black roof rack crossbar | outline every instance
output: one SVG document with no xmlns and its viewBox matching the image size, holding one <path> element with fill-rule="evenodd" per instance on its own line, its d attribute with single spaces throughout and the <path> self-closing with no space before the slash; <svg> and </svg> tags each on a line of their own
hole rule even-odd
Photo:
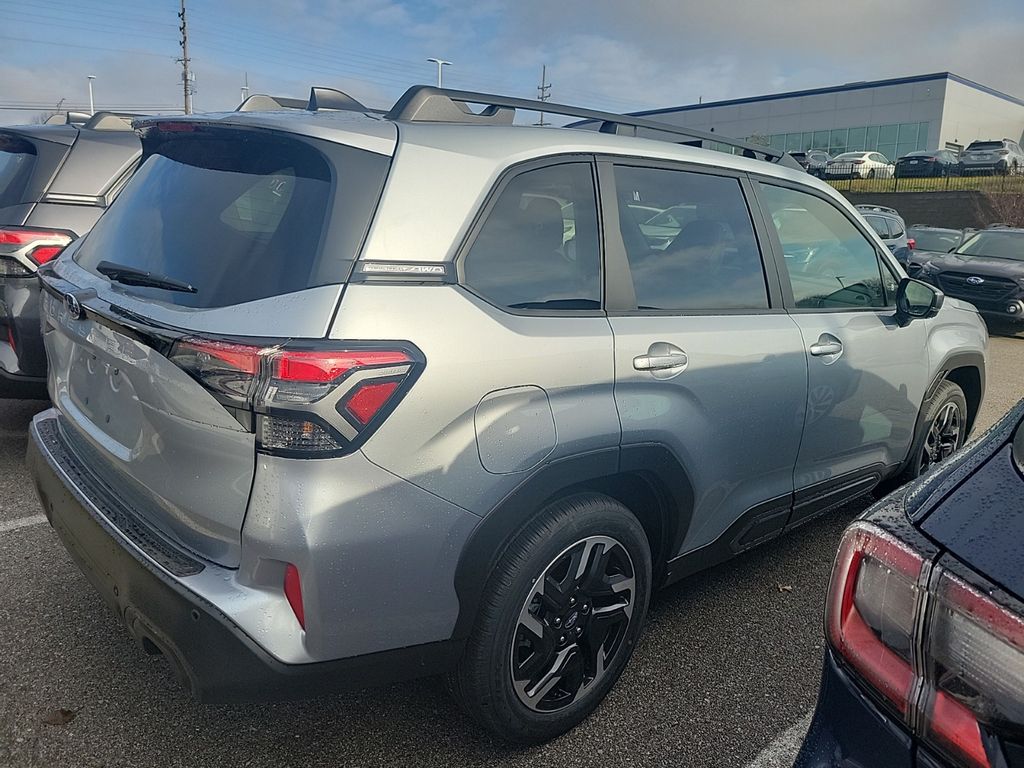
<svg viewBox="0 0 1024 768">
<path fill-rule="evenodd" d="M 386 115 L 386 119 L 414 122 L 437 122 L 511 124 L 516 109 L 555 114 L 578 118 L 586 122 L 598 122 L 600 132 L 622 134 L 624 128 L 633 135 L 639 135 L 638 130 L 650 131 L 664 136 L 642 136 L 652 138 L 699 145 L 705 142 L 712 142 L 740 149 L 745 157 L 761 158 L 803 170 L 785 151 L 723 136 L 713 132 L 679 126 L 648 119 L 644 117 L 606 112 L 551 102 L 420 85 L 409 88 Z M 471 112 L 466 104 L 478 104 L 486 107 L 480 112 Z M 674 137 L 683 137 L 691 142 L 681 142 Z M 673 138 L 665 139 L 664 134 Z"/>
</svg>

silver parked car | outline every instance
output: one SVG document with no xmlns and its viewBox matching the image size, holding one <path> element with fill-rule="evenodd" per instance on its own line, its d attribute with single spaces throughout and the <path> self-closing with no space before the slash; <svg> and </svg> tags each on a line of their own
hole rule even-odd
<svg viewBox="0 0 1024 768">
<path fill-rule="evenodd" d="M 140 160 L 141 144 L 130 125 L 131 114 L 101 112 L 91 116 L 68 116 L 63 124 L 15 126 L 0 128 L 0 397 L 46 397 L 46 358 L 40 331 L 39 290 L 35 274 L 39 266 L 55 258 L 67 243 L 88 232 L 128 179 Z"/>
<path fill-rule="evenodd" d="M 1015 175 L 1024 169 L 1024 151 L 1017 142 L 1009 139 L 987 141 L 973 141 L 960 156 L 961 174 L 982 173 L 998 173 L 1006 175 Z"/>
<path fill-rule="evenodd" d="M 976 310 L 906 276 L 883 243 L 842 196 L 773 149 L 736 142 L 746 157 L 617 133 L 619 129 L 722 143 L 724 138 L 628 116 L 422 86 L 411 89 L 386 115 L 322 107 L 329 97 L 315 89 L 308 109 L 151 119 L 140 123 L 145 161 L 98 226 L 42 272 L 52 407 L 33 420 L 28 458 L 45 512 L 72 555 L 144 648 L 164 654 L 195 694 L 208 700 L 306 695 L 333 688 L 443 673 L 471 716 L 506 739 L 536 743 L 568 730 L 595 708 L 623 671 L 641 631 L 652 590 L 765 542 L 862 493 L 916 476 L 963 442 L 983 401 L 987 334 Z M 601 120 L 603 131 L 511 126 L 516 107 Z M 687 213 L 650 233 L 630 206 Z"/>
</svg>

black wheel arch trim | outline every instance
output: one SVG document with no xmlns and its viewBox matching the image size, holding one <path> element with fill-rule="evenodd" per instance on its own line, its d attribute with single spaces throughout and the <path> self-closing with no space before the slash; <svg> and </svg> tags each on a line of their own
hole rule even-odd
<svg viewBox="0 0 1024 768">
<path fill-rule="evenodd" d="M 559 459 L 546 464 L 534 471 L 486 514 L 471 535 L 460 556 L 455 575 L 455 587 L 459 602 L 459 613 L 451 638 L 461 645 L 467 639 L 473 627 L 488 578 L 509 544 L 524 524 L 554 500 L 576 492 L 602 492 L 595 484 L 605 479 L 623 475 L 631 475 L 647 482 L 659 499 L 661 522 L 660 551 L 651 552 L 657 566 L 651 584 L 656 589 L 664 578 L 665 564 L 679 548 L 689 525 L 692 508 L 693 492 L 687 473 L 674 453 L 659 443 L 611 447 Z"/>
</svg>

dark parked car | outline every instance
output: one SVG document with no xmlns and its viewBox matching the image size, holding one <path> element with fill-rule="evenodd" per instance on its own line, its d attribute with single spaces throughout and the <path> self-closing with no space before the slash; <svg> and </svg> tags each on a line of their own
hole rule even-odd
<svg viewBox="0 0 1024 768">
<path fill-rule="evenodd" d="M 811 150 L 804 152 L 794 152 L 789 154 L 795 160 L 809 173 L 820 178 L 824 175 L 825 169 L 829 161 L 833 159 L 831 155 L 822 150 Z"/>
<path fill-rule="evenodd" d="M 932 258 L 943 255 L 957 249 L 963 242 L 975 233 L 975 229 L 960 229 L 936 227 L 922 224 L 917 224 L 908 228 L 907 233 L 908 239 L 914 242 L 914 248 L 907 261 L 904 265 L 911 277 L 916 276 L 923 264 Z"/>
<path fill-rule="evenodd" d="M 129 115 L 100 112 L 83 123 L 73 122 L 0 128 L 0 397 L 45 397 L 46 359 L 40 331 L 39 290 L 35 274 L 38 267 L 54 259 L 67 244 L 89 231 L 137 166 L 141 152 L 141 143 L 131 127 Z"/>
<path fill-rule="evenodd" d="M 932 150 L 911 152 L 899 158 L 895 164 L 895 174 L 896 178 L 917 177 L 942 177 L 960 174 L 959 156 L 954 152 L 947 150 Z"/>
<path fill-rule="evenodd" d="M 982 314 L 998 319 L 1019 322 L 1024 321 L 1024 228 L 999 227 L 976 232 L 949 254 L 935 255 L 923 264 L 918 274 L 919 278 L 940 288 L 945 294 L 973 303 Z"/>
<path fill-rule="evenodd" d="M 1020 768 L 1024 763 L 1024 410 L 1024 400 L 968 450 L 960 452 L 934 471 L 875 505 L 846 530 L 834 565 L 826 609 L 827 650 L 817 710 L 795 766 L 801 768 L 868 766 L 875 768 Z M 950 440 L 941 432 L 928 437 L 939 456 L 950 448 Z M 962 428 L 962 422 L 939 417 L 935 423 Z"/>
</svg>

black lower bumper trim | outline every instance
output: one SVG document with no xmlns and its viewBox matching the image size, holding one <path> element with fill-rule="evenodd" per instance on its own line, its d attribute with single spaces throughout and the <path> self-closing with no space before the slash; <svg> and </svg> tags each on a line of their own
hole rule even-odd
<svg viewBox="0 0 1024 768">
<path fill-rule="evenodd" d="M 103 518 L 92 511 L 68 488 L 40 441 L 35 422 L 31 427 L 26 460 L 46 515 L 75 562 L 133 636 L 148 652 L 159 651 L 166 657 L 183 683 L 200 701 L 219 702 L 306 698 L 326 693 L 367 687 L 445 673 L 453 668 L 461 652 L 461 645 L 450 640 L 338 660 L 294 665 L 282 663 L 263 650 L 224 613 L 122 543 L 122 536 Z"/>
</svg>

